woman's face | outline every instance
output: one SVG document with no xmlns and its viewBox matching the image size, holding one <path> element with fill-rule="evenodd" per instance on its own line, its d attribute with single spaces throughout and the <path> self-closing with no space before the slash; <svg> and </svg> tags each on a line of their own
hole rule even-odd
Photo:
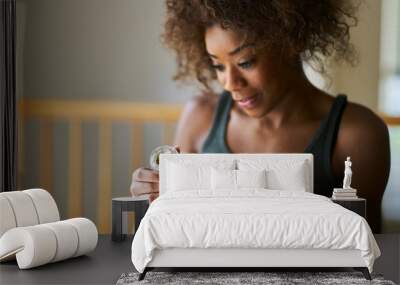
<svg viewBox="0 0 400 285">
<path fill-rule="evenodd" d="M 267 49 L 260 50 L 256 50 L 254 43 L 244 41 L 244 37 L 234 31 L 221 28 L 218 24 L 206 29 L 205 38 L 206 48 L 212 62 L 212 66 L 216 72 L 218 80 L 225 90 L 230 91 L 233 99 L 237 105 L 248 115 L 254 117 L 262 117 L 276 106 L 282 98 L 279 94 L 283 94 L 288 82 L 284 78 L 288 79 L 287 72 L 288 70 L 287 65 L 279 55 L 267 51 Z"/>
</svg>

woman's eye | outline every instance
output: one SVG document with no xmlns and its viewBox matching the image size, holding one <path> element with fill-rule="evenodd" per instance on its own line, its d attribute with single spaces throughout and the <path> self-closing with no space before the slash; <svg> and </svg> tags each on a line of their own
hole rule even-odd
<svg viewBox="0 0 400 285">
<path fill-rule="evenodd" d="M 223 71 L 224 70 L 224 66 L 220 64 L 211 64 L 211 67 L 216 70 L 219 71 Z"/>
<path fill-rule="evenodd" d="M 244 69 L 248 69 L 252 67 L 254 63 L 254 60 L 253 59 L 251 60 L 239 63 L 239 66 Z"/>
</svg>

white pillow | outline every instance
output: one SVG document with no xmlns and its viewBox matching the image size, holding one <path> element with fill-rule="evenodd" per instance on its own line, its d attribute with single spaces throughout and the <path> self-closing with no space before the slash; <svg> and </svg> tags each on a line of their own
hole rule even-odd
<svg viewBox="0 0 400 285">
<path fill-rule="evenodd" d="M 266 188 L 266 170 L 230 170 L 218 169 L 212 168 L 211 172 L 212 190 L 237 190 L 241 188 Z"/>
<path fill-rule="evenodd" d="M 235 190 L 236 188 L 236 170 L 222 169 L 218 169 L 212 168 L 211 173 L 211 178 L 212 184 L 211 188 L 214 190 L 223 189 Z"/>
<path fill-rule="evenodd" d="M 301 191 L 305 192 L 308 187 L 308 183 L 305 169 L 305 162 L 297 164 L 292 168 L 284 169 L 285 170 L 279 169 L 273 169 L 268 171 L 267 174 L 268 188 L 271 189 L 278 190 Z"/>
<path fill-rule="evenodd" d="M 267 188 L 267 183 L 266 170 L 264 169 L 262 170 L 236 170 L 237 182 L 237 187 L 240 188 Z"/>
<path fill-rule="evenodd" d="M 166 188 L 170 191 L 181 191 L 197 189 L 211 189 L 211 168 L 207 166 L 186 166 L 182 164 L 172 163 L 174 162 L 168 162 L 167 167 L 167 183 Z"/>
<path fill-rule="evenodd" d="M 217 159 L 219 160 L 199 159 L 200 156 L 192 154 L 181 154 L 177 155 L 167 155 L 168 159 L 163 159 L 164 168 L 166 173 L 165 178 L 162 183 L 163 189 L 165 186 L 165 191 L 176 191 L 195 190 L 205 192 L 212 191 L 211 182 L 211 168 L 220 169 L 235 169 L 236 164 L 235 160 Z"/>
<path fill-rule="evenodd" d="M 308 166 L 307 160 L 267 160 L 257 159 L 253 160 L 241 159 L 238 162 L 238 168 L 241 170 L 249 170 L 266 169 L 266 175 L 267 187 L 265 188 L 276 190 L 303 191 L 307 191 L 307 189 L 311 189 L 309 186 L 311 182 L 308 178 L 310 170 Z"/>
</svg>

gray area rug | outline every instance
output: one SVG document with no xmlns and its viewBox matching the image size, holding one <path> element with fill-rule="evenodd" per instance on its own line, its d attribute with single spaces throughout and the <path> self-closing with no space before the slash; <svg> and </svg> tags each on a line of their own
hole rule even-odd
<svg viewBox="0 0 400 285">
<path fill-rule="evenodd" d="M 340 285 L 351 284 L 386 284 L 395 285 L 394 282 L 383 279 L 382 275 L 371 274 L 372 281 L 366 280 L 361 272 L 148 272 L 144 280 L 138 281 L 139 273 L 132 273 L 122 274 L 116 284 L 118 285 L 149 284 L 155 284 L 159 285 L 168 284 L 176 285 L 191 284 L 211 284 L 215 285 L 220 284 L 226 285 L 237 284 L 281 284 L 285 285 L 294 284 L 326 284 L 331 285 L 336 284 Z"/>
</svg>

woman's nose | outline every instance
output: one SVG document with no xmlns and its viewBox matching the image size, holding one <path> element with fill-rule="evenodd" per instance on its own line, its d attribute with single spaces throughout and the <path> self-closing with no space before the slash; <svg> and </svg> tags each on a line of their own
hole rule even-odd
<svg viewBox="0 0 400 285">
<path fill-rule="evenodd" d="M 239 72 L 234 68 L 228 68 L 226 71 L 224 80 L 223 85 L 225 90 L 232 92 L 232 91 L 236 91 L 244 87 L 246 83 L 245 79 L 241 76 L 240 72 Z"/>
</svg>

